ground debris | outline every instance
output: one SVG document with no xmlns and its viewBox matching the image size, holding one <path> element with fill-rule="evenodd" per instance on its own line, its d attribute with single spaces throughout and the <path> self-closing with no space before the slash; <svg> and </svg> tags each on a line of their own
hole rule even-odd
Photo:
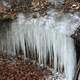
<svg viewBox="0 0 80 80">
<path fill-rule="evenodd" d="M 30 61 L 28 60 L 30 59 L 26 59 L 26 62 L 24 61 L 22 56 L 15 57 L 3 55 L 0 55 L 0 80 L 64 80 L 64 75 L 60 73 L 56 72 L 52 70 L 52 71 L 48 68 L 50 67 L 42 67 L 44 68 L 38 67 L 39 65 L 37 67 L 37 64 Z"/>
<path fill-rule="evenodd" d="M 45 74 L 43 73 L 48 73 L 48 70 L 46 69 L 41 69 L 37 68 L 37 66 L 35 64 L 25 63 L 24 62 L 20 57 L 15 58 L 15 61 L 12 61 L 11 63 L 10 59 L 4 56 L 1 56 L 0 54 L 0 80 L 44 80 L 44 76 Z"/>
</svg>

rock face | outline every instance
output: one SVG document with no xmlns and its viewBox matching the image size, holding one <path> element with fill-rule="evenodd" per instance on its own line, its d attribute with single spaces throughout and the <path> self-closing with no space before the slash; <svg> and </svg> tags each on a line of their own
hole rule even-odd
<svg viewBox="0 0 80 80">
<path fill-rule="evenodd" d="M 1 18 L 6 18 L 15 17 L 17 12 L 30 12 L 28 11 L 33 12 L 39 12 L 37 11 L 44 12 L 46 9 L 47 11 L 48 5 L 49 7 L 49 2 L 52 3 L 56 4 L 54 3 L 58 2 L 57 3 L 60 1 L 56 0 L 57 1 L 53 0 L 54 1 L 50 0 L 51 1 L 47 0 L 1 0 L 0 3 L 1 1 L 0 8 L 0 18 L 3 17 Z M 58 9 L 59 9 L 65 12 L 71 12 L 80 11 L 80 5 L 79 1 L 73 0 L 59 0 L 61 1 L 65 4 L 63 5 L 59 4 L 61 5 L 57 5 Z M 56 8 L 56 5 L 55 6 Z"/>
<path fill-rule="evenodd" d="M 80 51 L 80 27 L 78 28 L 77 29 L 73 35 L 72 36 L 72 37 L 74 40 L 76 48 L 77 56 L 77 62 L 78 62 L 80 58 L 80 53 L 79 55 Z"/>
<path fill-rule="evenodd" d="M 48 1 L 46 0 L 32 0 L 31 6 L 32 4 L 32 9 L 34 9 L 34 11 L 37 11 L 41 9 L 46 8 L 47 4 L 48 6 Z"/>
<path fill-rule="evenodd" d="M 6 13 L 6 9 L 7 10 L 5 6 L 1 4 L 0 5 L 0 14 Z"/>
<path fill-rule="evenodd" d="M 80 0 L 76 0 L 74 1 L 80 2 Z"/>
<path fill-rule="evenodd" d="M 66 12 L 72 13 L 78 11 L 80 11 L 80 3 L 78 1 L 72 0 L 64 0 L 64 4 L 59 6 L 59 4 L 57 8 L 59 8 L 61 11 Z"/>
<path fill-rule="evenodd" d="M 11 11 L 3 5 L 1 3 L 0 6 L 0 20 L 3 19 L 1 20 L 5 19 L 9 19 L 10 18 L 11 19 L 15 17 L 16 15 L 17 14 L 13 11 Z"/>
<path fill-rule="evenodd" d="M 80 3 L 73 0 L 65 0 L 64 2 L 67 6 L 68 7 L 69 5 L 69 8 L 77 10 L 80 9 Z"/>
</svg>

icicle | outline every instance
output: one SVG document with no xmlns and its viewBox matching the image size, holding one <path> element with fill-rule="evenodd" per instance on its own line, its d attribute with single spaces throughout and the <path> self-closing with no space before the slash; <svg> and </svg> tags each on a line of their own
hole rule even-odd
<svg viewBox="0 0 80 80">
<path fill-rule="evenodd" d="M 38 60 L 39 64 L 44 64 L 46 67 L 47 63 L 47 60 L 49 56 L 49 61 L 50 65 L 52 65 L 56 72 L 57 70 L 62 72 L 62 68 L 64 65 L 64 70 L 67 80 L 72 80 L 73 76 L 74 76 L 76 61 L 76 55 L 74 47 L 74 43 L 70 36 L 76 29 L 80 24 L 80 18 L 75 14 L 76 15 L 66 14 L 62 15 L 55 11 L 56 10 L 51 10 L 49 11 L 48 11 L 46 16 L 38 18 L 35 19 L 30 17 L 31 18 L 26 18 L 22 13 L 18 14 L 18 15 L 16 20 L 12 22 L 11 27 L 12 28 L 8 31 L 7 32 L 7 38 L 6 45 L 4 45 L 3 42 L 5 41 L 0 40 L 1 46 L 3 48 L 6 46 L 7 46 L 8 50 L 6 48 L 5 50 L 10 53 L 15 55 L 16 54 L 16 50 L 19 51 L 20 45 L 25 57 L 23 58 L 30 57 L 29 54 L 36 59 L 36 57 L 38 57 Z M 26 48 L 27 50 L 30 49 L 31 51 L 32 52 L 33 50 L 33 53 L 28 53 L 26 55 Z M 35 54 L 36 53 L 35 49 L 36 51 L 37 49 L 37 55 Z M 3 50 L 5 49 L 1 49 Z"/>
</svg>

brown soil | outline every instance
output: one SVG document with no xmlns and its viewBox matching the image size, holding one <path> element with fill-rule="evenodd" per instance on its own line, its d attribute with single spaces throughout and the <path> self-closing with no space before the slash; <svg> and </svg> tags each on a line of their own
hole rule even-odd
<svg viewBox="0 0 80 80">
<path fill-rule="evenodd" d="M 45 80 L 45 76 L 46 76 L 51 73 L 48 69 L 47 71 L 47 68 L 41 68 L 37 66 L 37 65 L 33 63 L 28 61 L 27 59 L 25 63 L 24 60 L 20 57 L 15 57 L 14 59 L 8 56 L 6 56 L 0 55 L 0 80 Z"/>
</svg>

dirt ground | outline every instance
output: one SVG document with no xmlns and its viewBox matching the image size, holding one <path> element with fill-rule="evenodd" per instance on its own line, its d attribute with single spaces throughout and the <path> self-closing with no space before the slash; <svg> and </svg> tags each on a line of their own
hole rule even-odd
<svg viewBox="0 0 80 80">
<path fill-rule="evenodd" d="M 24 60 L 20 57 L 16 57 L 13 59 L 14 58 L 7 56 L 9 57 L 1 55 L 0 56 L 0 80 L 45 80 L 45 76 L 49 75 L 50 74 L 52 73 L 48 70 L 46 69 L 48 68 L 41 68 L 39 67 L 34 63 L 28 60 L 27 59 L 25 63 Z"/>
</svg>

